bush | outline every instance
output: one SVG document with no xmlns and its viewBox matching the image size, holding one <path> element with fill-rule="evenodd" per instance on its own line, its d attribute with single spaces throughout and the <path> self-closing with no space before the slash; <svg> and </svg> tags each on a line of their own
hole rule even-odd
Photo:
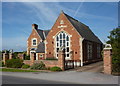
<svg viewBox="0 0 120 86">
<path fill-rule="evenodd" d="M 5 65 L 7 66 L 5 67 L 14 68 L 21 68 L 23 64 L 23 60 L 16 58 L 18 59 L 13 59 L 7 60 Z"/>
<path fill-rule="evenodd" d="M 24 58 L 24 60 L 30 60 L 30 55 L 25 55 Z"/>
<path fill-rule="evenodd" d="M 41 61 L 40 63 L 36 63 L 31 66 L 31 69 L 38 70 L 42 70 L 46 69 L 45 64 Z"/>
<path fill-rule="evenodd" d="M 56 66 L 49 69 L 52 71 L 61 71 L 63 70 L 59 67 Z"/>
<path fill-rule="evenodd" d="M 26 64 L 25 64 L 21 66 L 23 67 L 21 68 L 26 69 L 30 67 L 30 65 Z"/>
<path fill-rule="evenodd" d="M 2 61 L 0 61 L 0 67 L 4 67 L 4 62 Z"/>
<path fill-rule="evenodd" d="M 46 60 L 57 60 L 59 59 L 53 58 L 46 58 Z"/>
</svg>

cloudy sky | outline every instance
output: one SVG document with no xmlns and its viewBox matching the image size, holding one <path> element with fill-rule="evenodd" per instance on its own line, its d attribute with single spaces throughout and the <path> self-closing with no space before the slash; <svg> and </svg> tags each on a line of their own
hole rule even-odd
<svg viewBox="0 0 120 86">
<path fill-rule="evenodd" d="M 61 9 L 62 10 L 67 14 L 71 16 L 90 27 L 91 30 L 100 38 L 102 42 L 106 42 L 104 41 L 108 40 L 107 37 L 112 29 L 117 27 L 118 25 L 118 3 L 116 2 L 2 2 L 2 49 L 14 49 L 14 51 L 21 51 L 26 50 L 26 41 L 30 34 L 32 29 L 31 26 L 34 22 L 35 23 L 39 25 L 39 29 L 48 30 L 46 29 L 51 29 L 57 18 L 60 13 Z"/>
</svg>

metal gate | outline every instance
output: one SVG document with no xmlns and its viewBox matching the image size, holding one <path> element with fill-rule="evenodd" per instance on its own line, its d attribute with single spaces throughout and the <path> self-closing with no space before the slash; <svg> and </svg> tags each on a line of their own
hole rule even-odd
<svg viewBox="0 0 120 86">
<path fill-rule="evenodd" d="M 70 69 L 77 68 L 75 67 L 80 67 L 80 60 L 65 60 L 65 70 Z"/>
</svg>

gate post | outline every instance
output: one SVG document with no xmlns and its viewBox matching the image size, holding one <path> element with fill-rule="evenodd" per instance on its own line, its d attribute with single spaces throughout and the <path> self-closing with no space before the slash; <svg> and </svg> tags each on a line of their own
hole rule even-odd
<svg viewBox="0 0 120 86">
<path fill-rule="evenodd" d="M 104 49 L 104 60 L 103 58 L 104 62 L 104 73 L 107 74 L 112 74 L 112 49 L 111 44 L 110 46 L 108 43 Z M 107 46 L 109 45 L 109 47 Z"/>
<path fill-rule="evenodd" d="M 35 60 L 34 59 L 34 54 L 35 53 L 31 52 L 30 55 L 31 64 L 29 65 L 33 65 Z"/>
<path fill-rule="evenodd" d="M 64 72 L 65 68 L 65 56 L 63 51 L 59 51 L 58 54 L 58 65 Z"/>
<path fill-rule="evenodd" d="M 3 53 L 3 58 L 4 66 L 6 64 L 6 60 L 10 59 L 9 58 L 9 57 L 8 53 Z"/>
</svg>

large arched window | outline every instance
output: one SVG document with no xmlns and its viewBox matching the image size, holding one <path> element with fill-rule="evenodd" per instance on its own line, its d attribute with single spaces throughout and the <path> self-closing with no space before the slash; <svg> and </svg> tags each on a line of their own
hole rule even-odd
<svg viewBox="0 0 120 86">
<path fill-rule="evenodd" d="M 32 46 L 37 46 L 37 40 L 38 39 L 34 38 L 32 40 Z"/>
<path fill-rule="evenodd" d="M 63 31 L 61 31 L 56 37 L 56 56 L 58 59 L 58 52 L 61 47 L 64 47 L 65 55 L 66 58 L 69 58 L 70 56 L 70 38 L 68 34 Z"/>
</svg>

